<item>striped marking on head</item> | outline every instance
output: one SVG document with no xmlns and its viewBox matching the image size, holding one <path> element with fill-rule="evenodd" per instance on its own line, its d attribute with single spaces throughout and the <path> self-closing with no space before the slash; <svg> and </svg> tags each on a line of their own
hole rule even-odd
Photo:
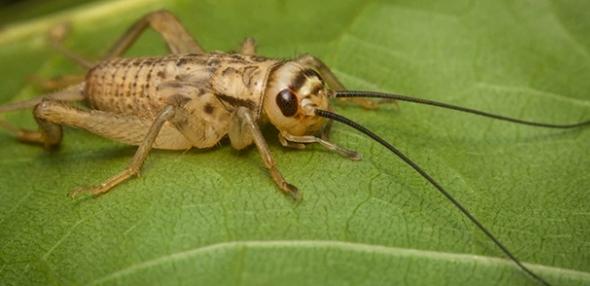
<svg viewBox="0 0 590 286">
<path fill-rule="evenodd" d="M 295 75 L 291 81 L 289 88 L 294 92 L 299 94 L 305 96 L 318 93 L 322 89 L 324 85 L 323 80 L 319 74 L 315 70 L 308 68 L 304 69 L 297 73 Z"/>
</svg>

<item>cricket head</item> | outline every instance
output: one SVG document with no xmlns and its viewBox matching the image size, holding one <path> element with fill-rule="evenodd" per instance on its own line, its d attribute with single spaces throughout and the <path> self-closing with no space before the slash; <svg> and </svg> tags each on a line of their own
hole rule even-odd
<svg viewBox="0 0 590 286">
<path fill-rule="evenodd" d="M 329 101 L 329 96 L 332 92 L 328 88 L 319 74 L 313 69 L 299 64 L 295 62 L 285 62 L 275 69 L 269 76 L 265 93 L 263 107 L 265 113 L 273 125 L 281 131 L 297 136 L 310 135 L 318 132 L 324 124 L 325 119 L 315 114 L 315 109 L 328 109 Z"/>
</svg>

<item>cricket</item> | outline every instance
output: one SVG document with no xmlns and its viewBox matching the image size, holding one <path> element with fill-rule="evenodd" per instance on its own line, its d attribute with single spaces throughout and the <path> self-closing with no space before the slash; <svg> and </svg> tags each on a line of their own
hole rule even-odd
<svg viewBox="0 0 590 286">
<path fill-rule="evenodd" d="M 88 70 L 82 81 L 48 94 L 28 100 L 0 105 L 0 113 L 32 108 L 39 130 L 25 130 L 0 120 L 0 126 L 20 141 L 40 145 L 48 149 L 58 147 L 63 137 L 62 125 L 79 128 L 109 139 L 138 147 L 134 156 L 126 168 L 103 182 L 91 188 L 73 190 L 68 194 L 73 198 L 80 195 L 97 196 L 107 193 L 120 184 L 137 175 L 152 149 L 183 150 L 194 148 L 203 149 L 215 146 L 223 138 L 228 137 L 232 147 L 239 150 L 255 145 L 268 172 L 279 190 L 296 201 L 303 198 L 296 186 L 287 181 L 278 168 L 259 126 L 271 123 L 278 131 L 279 141 L 284 147 L 302 149 L 311 144 L 317 144 L 348 159 L 361 160 L 360 154 L 330 141 L 329 134 L 333 122 L 344 124 L 364 134 L 382 145 L 413 169 L 465 216 L 519 269 L 540 285 L 552 284 L 528 268 L 484 225 L 425 170 L 390 143 L 358 123 L 334 112 L 330 101 L 342 99 L 366 108 L 370 113 L 383 100 L 427 105 L 534 127 L 562 129 L 588 127 L 590 120 L 576 123 L 560 124 L 528 121 L 441 102 L 401 95 L 374 91 L 348 91 L 327 65 L 314 56 L 306 55 L 287 60 L 257 56 L 254 39 L 247 38 L 236 53 L 206 52 L 171 12 L 160 10 L 145 15 L 129 28 L 99 62 L 91 62 L 62 46 L 56 36 L 52 43 L 56 49 Z M 170 52 L 169 56 L 124 58 L 123 54 L 148 27 L 161 34 Z M 73 106 L 73 102 L 84 102 L 88 108 Z"/>
</svg>

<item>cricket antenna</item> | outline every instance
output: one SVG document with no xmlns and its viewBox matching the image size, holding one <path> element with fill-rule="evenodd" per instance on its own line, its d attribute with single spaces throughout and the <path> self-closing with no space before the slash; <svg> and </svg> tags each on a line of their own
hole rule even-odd
<svg viewBox="0 0 590 286">
<path fill-rule="evenodd" d="M 443 195 L 473 223 L 490 239 L 492 240 L 497 247 L 501 249 L 503 253 L 521 269 L 537 281 L 542 285 L 549 286 L 550 284 L 545 280 L 533 272 L 527 267 L 517 258 L 500 241 L 461 204 L 449 193 L 432 177 L 418 165 L 395 147 L 371 131 L 357 123 L 341 115 L 324 110 L 319 109 L 315 109 L 315 114 L 318 116 L 334 120 L 347 125 L 363 133 L 388 149 L 407 164 L 411 167 L 423 177 L 439 191 Z"/>
<path fill-rule="evenodd" d="M 370 91 L 335 91 L 335 97 L 353 97 L 376 98 L 390 99 L 427 105 L 464 112 L 514 123 L 532 126 L 550 128 L 558 128 L 562 129 L 573 128 L 590 125 L 590 120 L 580 122 L 571 124 L 557 124 L 543 123 L 524 120 L 509 117 L 486 112 L 460 106 L 445 103 L 431 100 L 407 96 L 395 94 Z"/>
</svg>

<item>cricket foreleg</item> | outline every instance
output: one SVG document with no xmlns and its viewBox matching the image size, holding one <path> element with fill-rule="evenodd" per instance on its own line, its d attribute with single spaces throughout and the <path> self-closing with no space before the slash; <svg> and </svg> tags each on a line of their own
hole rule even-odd
<svg viewBox="0 0 590 286">
<path fill-rule="evenodd" d="M 239 107 L 235 114 L 237 119 L 234 125 L 237 124 L 240 126 L 232 126 L 233 131 L 230 132 L 230 140 L 232 140 L 232 144 L 236 148 L 234 141 L 241 141 L 239 148 L 245 146 L 244 142 L 254 142 L 266 167 L 269 171 L 274 181 L 280 189 L 282 191 L 296 200 L 301 200 L 301 195 L 297 188 L 286 181 L 276 166 L 276 162 L 273 159 L 267 144 L 258 126 L 252 117 L 248 108 L 243 107 Z M 235 139 L 239 136 L 248 138 Z"/>
<path fill-rule="evenodd" d="M 169 49 L 173 54 L 192 53 L 202 54 L 206 53 L 188 32 L 177 18 L 171 13 L 165 10 L 161 10 L 147 14 L 130 27 L 121 37 L 110 50 L 105 57 L 105 60 L 121 56 L 137 39 L 146 28 L 150 27 L 160 34 L 166 42 Z"/>
<path fill-rule="evenodd" d="M 99 195 L 107 192 L 117 185 L 134 176 L 138 175 L 139 172 L 163 126 L 165 122 L 174 116 L 175 109 L 171 106 L 166 106 L 159 114 L 149 129 L 143 141 L 139 146 L 130 164 L 122 171 L 99 185 L 89 189 L 78 189 L 68 194 L 73 198 L 82 193 L 87 193 L 93 195 Z"/>
<path fill-rule="evenodd" d="M 240 53 L 244 55 L 252 56 L 256 54 L 256 43 L 254 38 L 248 37 L 246 38 L 245 38 L 241 46 Z"/>
<path fill-rule="evenodd" d="M 362 157 L 358 152 L 344 148 L 321 138 L 313 136 L 296 136 L 285 133 L 279 134 L 279 139 L 282 145 L 286 147 L 291 147 L 301 149 L 305 146 L 304 144 L 318 143 L 325 148 L 331 151 L 333 151 L 346 158 L 353 160 L 360 160 Z"/>
</svg>

